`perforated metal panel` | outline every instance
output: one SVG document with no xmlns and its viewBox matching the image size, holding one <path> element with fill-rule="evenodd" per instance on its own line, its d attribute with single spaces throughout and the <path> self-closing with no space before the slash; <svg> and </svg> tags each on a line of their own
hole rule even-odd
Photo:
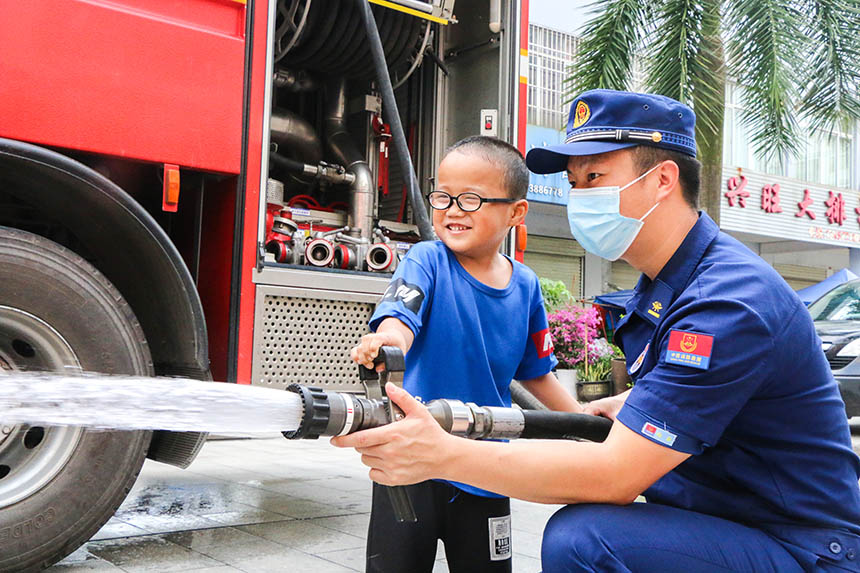
<svg viewBox="0 0 860 573">
<path fill-rule="evenodd" d="M 358 367 L 349 359 L 349 351 L 368 330 L 367 324 L 374 308 L 375 296 L 350 293 L 333 293 L 331 298 L 317 298 L 316 293 L 295 289 L 272 287 L 259 287 L 258 291 L 254 341 L 254 358 L 252 372 L 252 384 L 281 388 L 293 383 L 317 386 L 332 390 L 363 391 L 358 375 Z"/>
</svg>

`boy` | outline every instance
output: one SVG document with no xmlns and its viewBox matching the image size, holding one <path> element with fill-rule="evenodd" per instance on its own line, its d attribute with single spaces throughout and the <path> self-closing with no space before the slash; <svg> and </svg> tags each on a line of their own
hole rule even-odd
<svg viewBox="0 0 860 573">
<path fill-rule="evenodd" d="M 370 368 L 380 346 L 395 345 L 406 353 L 405 389 L 427 401 L 438 398 L 454 398 L 487 406 L 511 406 L 509 383 L 514 377 L 551 409 L 580 412 L 581 408 L 550 372 L 558 362 L 553 355 L 538 279 L 531 270 L 498 252 L 511 227 L 523 222 L 527 211 L 528 172 L 521 154 L 509 144 L 489 137 L 468 137 L 449 148 L 438 169 L 436 190 L 429 194 L 435 232 L 441 241 L 418 243 L 400 265 L 369 323 L 375 333 L 366 335 L 351 354 L 353 360 Z M 375 484 L 367 550 L 367 572 L 432 571 L 439 537 L 445 544 L 447 562 L 452 571 L 511 571 L 510 508 L 509 499 L 479 488 L 452 482 L 428 481 L 408 486 L 410 497 L 419 520 L 416 524 L 396 522 L 386 493 Z"/>
</svg>

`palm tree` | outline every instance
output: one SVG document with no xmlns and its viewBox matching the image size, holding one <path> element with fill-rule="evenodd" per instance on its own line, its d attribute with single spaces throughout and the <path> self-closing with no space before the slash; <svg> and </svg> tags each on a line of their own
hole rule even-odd
<svg viewBox="0 0 860 573">
<path fill-rule="evenodd" d="M 593 17 L 586 26 L 566 84 L 568 98 L 592 88 L 631 89 L 634 54 L 640 55 L 645 73 L 645 90 L 677 99 L 691 106 L 697 114 L 696 134 L 699 158 L 703 165 L 701 198 L 704 208 L 715 217 L 719 210 L 726 75 L 743 88 L 745 108 L 741 118 L 749 132 L 757 156 L 777 160 L 797 153 L 800 124 L 827 131 L 860 119 L 860 0 L 597 0 L 592 6 Z"/>
</svg>

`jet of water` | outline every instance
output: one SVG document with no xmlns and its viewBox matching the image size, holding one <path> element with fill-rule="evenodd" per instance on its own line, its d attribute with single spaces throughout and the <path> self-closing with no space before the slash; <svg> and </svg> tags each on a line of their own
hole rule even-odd
<svg viewBox="0 0 860 573">
<path fill-rule="evenodd" d="M 247 385 L 199 381 L 190 379 L 133 377 L 92 374 L 73 376 L 51 373 L 7 372 L 0 370 L 0 425 L 20 424 L 62 426 L 84 426 L 100 429 L 194 431 L 220 433 L 258 433 L 295 430 L 301 421 L 302 403 L 298 395 L 292 392 Z"/>
</svg>

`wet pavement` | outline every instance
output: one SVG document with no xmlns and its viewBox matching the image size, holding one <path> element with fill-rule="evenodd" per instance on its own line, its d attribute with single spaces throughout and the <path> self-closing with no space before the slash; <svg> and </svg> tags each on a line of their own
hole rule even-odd
<svg viewBox="0 0 860 573">
<path fill-rule="evenodd" d="M 279 436 L 260 439 L 221 439 L 209 441 L 189 469 L 181 470 L 148 460 L 131 493 L 115 515 L 86 545 L 48 571 L 55 572 L 87 571 L 166 572 L 191 571 L 198 573 L 343 572 L 364 570 L 364 547 L 370 508 L 370 482 L 356 452 L 331 447 L 326 440 L 289 442 Z M 539 559 L 541 534 L 546 521 L 558 507 L 512 500 L 513 571 L 521 573 L 541 571 Z M 860 417 L 852 419 L 852 434 L 855 450 L 860 454 Z M 441 543 L 434 571 L 448 571 Z"/>
<path fill-rule="evenodd" d="M 48 571 L 98 571 L 157 572 L 192 571 L 199 573 L 244 572 L 343 572 L 364 570 L 364 551 L 370 508 L 371 484 L 356 452 L 332 447 L 327 439 L 290 442 L 279 436 L 265 439 L 223 439 L 207 441 L 196 461 L 185 471 L 148 460 L 131 492 L 114 517 L 84 546 Z M 546 521 L 558 507 L 512 501 L 513 570 L 522 573 L 539 571 L 540 538 Z M 448 571 L 441 543 L 434 571 Z"/>
</svg>

